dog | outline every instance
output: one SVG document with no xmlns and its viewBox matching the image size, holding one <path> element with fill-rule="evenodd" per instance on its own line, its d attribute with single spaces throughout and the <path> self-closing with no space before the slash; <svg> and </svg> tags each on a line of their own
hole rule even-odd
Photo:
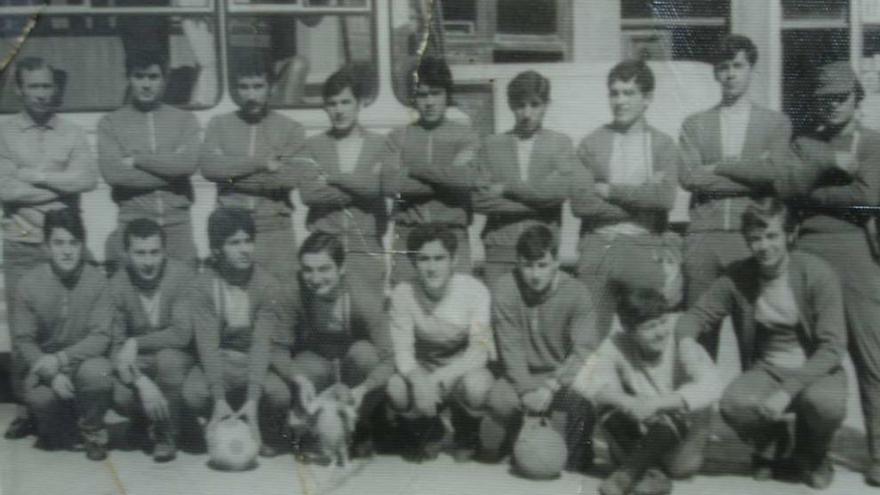
<svg viewBox="0 0 880 495">
<path fill-rule="evenodd" d="M 346 467 L 349 463 L 349 451 L 357 421 L 357 413 L 354 401 L 344 386 L 334 385 L 323 391 L 313 398 L 303 397 L 302 401 L 304 409 L 307 415 L 306 420 L 309 430 L 315 434 L 319 454 L 333 462 L 339 467 Z"/>
</svg>

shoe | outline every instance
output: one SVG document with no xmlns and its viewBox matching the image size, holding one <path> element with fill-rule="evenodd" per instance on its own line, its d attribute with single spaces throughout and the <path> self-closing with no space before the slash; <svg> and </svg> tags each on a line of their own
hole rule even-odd
<svg viewBox="0 0 880 495">
<path fill-rule="evenodd" d="M 476 457 L 476 449 L 468 447 L 457 446 L 452 449 L 450 453 L 452 457 L 456 463 L 463 463 L 473 461 Z"/>
<path fill-rule="evenodd" d="M 10 440 L 15 440 L 22 439 L 36 433 L 36 426 L 32 419 L 28 417 L 16 417 L 10 424 L 4 434 L 4 438 Z"/>
<path fill-rule="evenodd" d="M 631 491 L 636 481 L 628 470 L 620 469 L 613 473 L 600 484 L 599 491 L 600 495 L 628 495 Z"/>
<path fill-rule="evenodd" d="M 282 454 L 282 449 L 278 447 L 273 446 L 266 444 L 262 444 L 259 450 L 259 457 L 270 458 L 276 457 Z"/>
<path fill-rule="evenodd" d="M 85 454 L 88 459 L 94 461 L 101 461 L 106 459 L 108 455 L 107 449 L 106 445 L 90 441 L 86 441 L 84 445 Z"/>
<path fill-rule="evenodd" d="M 153 460 L 158 463 L 163 463 L 172 461 L 176 459 L 177 449 L 175 442 L 172 440 L 164 439 L 155 443 L 152 454 Z"/>
<path fill-rule="evenodd" d="M 368 438 L 352 444 L 350 451 L 351 458 L 372 458 L 375 454 L 375 449 L 373 440 Z"/>
<path fill-rule="evenodd" d="M 752 475 L 754 480 L 759 481 L 767 481 L 773 479 L 774 475 L 773 466 L 773 461 L 757 456 L 752 456 Z"/>
<path fill-rule="evenodd" d="M 804 483 L 814 489 L 822 490 L 828 488 L 832 483 L 834 475 L 833 465 L 827 456 L 812 469 L 806 466 L 801 468 L 801 475 Z"/>
<path fill-rule="evenodd" d="M 672 493 L 673 484 L 666 474 L 656 468 L 652 468 L 647 470 L 643 476 L 635 485 L 631 493 L 633 495 L 668 495 Z"/>
<path fill-rule="evenodd" d="M 866 483 L 872 486 L 880 487 L 880 461 L 873 461 L 865 473 L 865 479 Z"/>
</svg>

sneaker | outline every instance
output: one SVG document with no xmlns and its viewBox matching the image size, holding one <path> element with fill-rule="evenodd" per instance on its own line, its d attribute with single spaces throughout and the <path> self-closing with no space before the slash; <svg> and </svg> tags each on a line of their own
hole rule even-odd
<svg viewBox="0 0 880 495">
<path fill-rule="evenodd" d="M 351 458 L 369 458 L 373 457 L 375 453 L 375 449 L 373 440 L 369 438 L 353 443 L 350 449 Z"/>
<path fill-rule="evenodd" d="M 866 483 L 872 486 L 880 487 L 880 461 L 873 461 L 865 473 L 865 479 Z"/>
<path fill-rule="evenodd" d="M 754 480 L 759 481 L 767 481 L 773 479 L 774 474 L 773 467 L 773 461 L 757 456 L 752 456 L 752 475 Z"/>
<path fill-rule="evenodd" d="M 16 417 L 10 424 L 5 432 L 4 437 L 5 439 L 12 440 L 22 439 L 36 433 L 36 426 L 32 419 L 28 417 Z"/>
<path fill-rule="evenodd" d="M 637 482 L 632 491 L 632 495 L 668 495 L 672 493 L 672 481 L 660 469 L 652 468 L 647 470 L 639 481 Z"/>
<path fill-rule="evenodd" d="M 807 467 L 802 468 L 801 473 L 802 479 L 804 483 L 814 489 L 822 490 L 828 488 L 832 483 L 834 476 L 833 466 L 827 455 L 818 465 L 811 469 Z"/>
<path fill-rule="evenodd" d="M 156 442 L 153 448 L 152 456 L 154 461 L 158 463 L 162 463 L 169 462 L 176 459 L 177 449 L 175 442 L 171 439 L 163 439 Z"/>
<path fill-rule="evenodd" d="M 456 463 L 463 463 L 472 461 L 476 458 L 477 450 L 474 448 L 462 446 L 457 446 L 452 449 L 450 453 L 452 457 Z"/>
<path fill-rule="evenodd" d="M 628 495 L 631 491 L 635 483 L 632 473 L 631 474 L 628 470 L 620 469 L 613 473 L 600 484 L 599 491 L 600 495 Z"/>
<path fill-rule="evenodd" d="M 281 448 L 270 445 L 263 443 L 259 450 L 259 457 L 270 458 L 276 457 L 282 454 L 282 450 Z"/>
<path fill-rule="evenodd" d="M 102 461 L 106 459 L 108 455 L 107 449 L 106 445 L 95 442 L 89 441 L 87 440 L 84 445 L 85 454 L 88 459 L 94 461 Z"/>
</svg>

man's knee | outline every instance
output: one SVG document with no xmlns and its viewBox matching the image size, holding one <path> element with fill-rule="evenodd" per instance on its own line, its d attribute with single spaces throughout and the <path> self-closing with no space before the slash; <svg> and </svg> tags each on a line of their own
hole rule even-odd
<svg viewBox="0 0 880 495">
<path fill-rule="evenodd" d="M 292 367 L 289 376 L 302 375 L 308 378 L 315 386 L 319 390 L 325 388 L 331 384 L 333 380 L 334 372 L 332 365 L 328 360 L 310 351 L 302 351 L 293 357 Z"/>
<path fill-rule="evenodd" d="M 210 394 L 206 380 L 200 369 L 192 369 L 183 385 L 182 392 L 184 402 L 188 409 L 198 414 L 205 414 L 210 406 Z"/>
<path fill-rule="evenodd" d="M 380 364 L 380 357 L 377 349 L 372 343 L 365 340 L 360 340 L 352 344 L 346 356 L 344 365 L 346 374 L 356 375 L 360 378 L 363 379 L 367 373 Z"/>
<path fill-rule="evenodd" d="M 796 401 L 797 413 L 806 417 L 811 422 L 819 422 L 830 425 L 836 425 L 842 423 L 846 415 L 846 388 L 845 383 L 839 390 L 835 390 L 822 386 L 813 386 L 806 389 L 797 397 Z"/>
<path fill-rule="evenodd" d="M 760 412 L 762 401 L 757 395 L 745 390 L 741 387 L 729 387 L 720 401 L 720 412 L 722 417 L 728 425 L 735 429 L 747 428 L 755 425 L 763 421 L 763 416 Z"/>
<path fill-rule="evenodd" d="M 25 403 L 33 412 L 38 413 L 50 410 L 59 404 L 60 399 L 52 389 L 46 386 L 39 386 L 30 389 L 25 392 L 24 397 Z"/>
<path fill-rule="evenodd" d="M 398 411 L 406 411 L 411 407 L 411 403 L 408 385 L 404 377 L 398 374 L 394 374 L 389 380 L 386 386 L 386 391 L 391 407 Z"/>
<path fill-rule="evenodd" d="M 675 479 L 684 479 L 689 478 L 700 472 L 704 462 L 704 453 L 701 451 L 689 452 L 687 454 L 670 457 L 665 462 L 665 467 L 668 475 Z"/>
<path fill-rule="evenodd" d="M 102 357 L 90 359 L 82 363 L 77 370 L 75 374 L 75 385 L 77 391 L 85 391 L 89 392 L 98 391 L 108 391 L 112 390 L 113 384 L 113 373 L 112 366 L 109 360 Z"/>
<path fill-rule="evenodd" d="M 520 409 L 521 402 L 519 396 L 511 383 L 505 379 L 500 379 L 495 381 L 488 394 L 487 401 L 488 408 L 491 414 L 500 420 L 505 421 L 513 418 Z"/>
<path fill-rule="evenodd" d="M 486 407 L 487 397 L 494 385 L 495 380 L 490 371 L 484 367 L 470 372 L 461 378 L 457 389 L 457 395 L 460 401 L 468 408 L 474 410 L 479 410 Z"/>
<path fill-rule="evenodd" d="M 157 363 L 157 381 L 160 386 L 167 387 L 181 387 L 194 361 L 190 355 L 178 349 L 163 349 L 157 353 L 156 357 Z"/>
<path fill-rule="evenodd" d="M 268 406 L 273 410 L 285 410 L 289 408 L 291 403 L 291 394 L 287 385 L 282 381 L 280 377 L 273 373 L 269 373 L 266 378 L 263 388 L 263 399 Z"/>
</svg>

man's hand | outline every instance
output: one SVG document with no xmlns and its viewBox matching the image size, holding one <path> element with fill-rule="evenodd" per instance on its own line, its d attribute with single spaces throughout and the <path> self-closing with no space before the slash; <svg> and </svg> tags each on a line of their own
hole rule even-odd
<svg viewBox="0 0 880 495">
<path fill-rule="evenodd" d="M 634 399 L 629 405 L 627 413 L 632 419 L 639 423 L 643 423 L 654 417 L 658 412 L 658 402 L 652 398 Z"/>
<path fill-rule="evenodd" d="M 296 375 L 291 379 L 297 388 L 298 397 L 300 405 L 306 412 L 309 412 L 310 405 L 315 399 L 317 395 L 316 389 L 314 385 L 307 377 L 300 375 Z"/>
<path fill-rule="evenodd" d="M 762 405 L 761 410 L 762 413 L 765 418 L 772 421 L 778 420 L 782 417 L 792 400 L 792 397 L 784 390 L 780 389 L 769 396 Z"/>
<path fill-rule="evenodd" d="M 265 167 L 268 172 L 275 172 L 284 166 L 284 163 L 277 158 L 272 158 L 267 161 Z"/>
<path fill-rule="evenodd" d="M 552 402 L 554 393 L 548 388 L 550 387 L 542 386 L 523 395 L 522 400 L 523 405 L 527 412 L 533 414 L 541 414 L 548 410 Z"/>
<path fill-rule="evenodd" d="M 120 161 L 124 168 L 133 169 L 135 168 L 135 160 L 134 156 L 126 156 Z"/>
<path fill-rule="evenodd" d="M 30 372 L 38 376 L 43 380 L 48 382 L 60 372 L 60 360 L 53 354 L 45 354 L 38 359 L 31 369 Z"/>
<path fill-rule="evenodd" d="M 610 184 L 605 182 L 596 182 L 594 185 L 594 189 L 597 195 L 606 200 L 610 195 Z"/>
<path fill-rule="evenodd" d="M 437 414 L 437 407 L 441 400 L 440 390 L 437 382 L 423 369 L 418 368 L 410 372 L 406 377 L 412 388 L 413 398 L 413 409 L 420 415 L 424 417 L 435 417 Z"/>
<path fill-rule="evenodd" d="M 52 378 L 51 387 L 58 396 L 65 400 L 70 400 L 74 399 L 74 394 L 75 390 L 73 384 L 68 376 L 64 374 L 58 373 Z"/>
<path fill-rule="evenodd" d="M 834 154 L 834 161 L 836 168 L 850 175 L 856 171 L 858 164 L 854 153 L 847 151 L 836 151 Z"/>
<path fill-rule="evenodd" d="M 224 418 L 235 414 L 228 402 L 224 399 L 215 400 L 212 415 L 208 425 L 214 425 Z"/>
<path fill-rule="evenodd" d="M 250 428 L 252 437 L 259 442 L 261 438 L 260 432 L 257 401 L 252 399 L 248 399 L 236 414 L 240 418 L 246 422 Z"/>
<path fill-rule="evenodd" d="M 24 168 L 17 171 L 17 176 L 21 181 L 36 185 L 44 184 L 46 181 L 46 173 L 41 170 L 32 168 Z"/>
<path fill-rule="evenodd" d="M 135 380 L 137 373 L 136 363 L 138 352 L 138 348 L 137 341 L 133 338 L 129 338 L 123 344 L 116 356 L 116 368 L 121 380 L 125 383 L 131 383 Z"/>
<path fill-rule="evenodd" d="M 351 391 L 351 395 L 353 399 L 353 405 L 356 410 L 359 409 L 367 392 L 363 386 L 359 385 L 350 389 Z"/>
<path fill-rule="evenodd" d="M 167 400 L 154 382 L 145 376 L 140 376 L 135 384 L 142 404 L 147 417 L 153 421 L 166 421 L 170 419 L 170 414 Z"/>
</svg>

